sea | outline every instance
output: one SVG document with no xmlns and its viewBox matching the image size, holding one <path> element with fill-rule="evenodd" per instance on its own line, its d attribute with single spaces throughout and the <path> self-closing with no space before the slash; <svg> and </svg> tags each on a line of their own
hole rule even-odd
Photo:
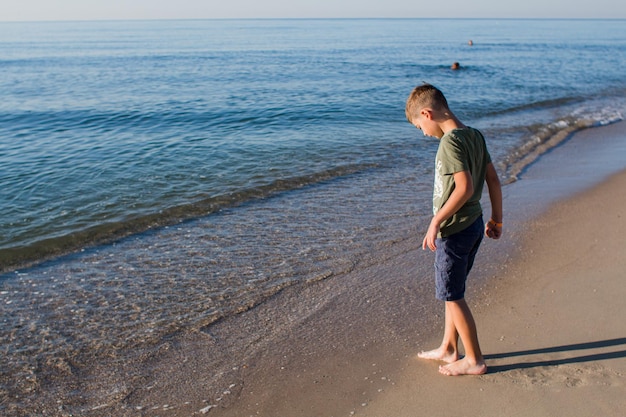
<svg viewBox="0 0 626 417">
<path fill-rule="evenodd" d="M 436 139 L 426 137 L 407 122 L 403 107 L 412 88 L 426 82 L 442 88 L 454 113 L 467 124 L 482 130 L 504 185 L 517 181 L 530 163 L 577 131 L 622 120 L 626 105 L 626 23 L 622 20 L 414 19 L 269 19 L 265 20 L 205 20 L 0 23 L 0 390 L 1 404 L 35 395 L 47 369 L 75 357 L 96 361 L 103 356 L 123 359 L 132 351 L 147 349 L 175 332 L 197 330 L 260 305 L 285 288 L 333 279 L 397 255 L 397 251 L 418 250 L 430 215 Z M 425 272 L 415 279 L 431 279 Z"/>
</svg>

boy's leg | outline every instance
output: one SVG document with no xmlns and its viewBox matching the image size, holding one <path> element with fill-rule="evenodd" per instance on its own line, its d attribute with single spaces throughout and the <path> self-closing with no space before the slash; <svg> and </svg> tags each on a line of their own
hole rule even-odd
<svg viewBox="0 0 626 417">
<path fill-rule="evenodd" d="M 464 299 L 465 287 L 465 280 L 472 267 L 476 253 L 481 243 L 484 227 L 483 221 L 480 217 L 468 228 L 445 239 L 437 239 L 437 248 L 435 256 L 436 298 L 445 301 L 445 326 L 444 335 L 441 345 L 436 349 L 419 353 L 418 357 L 425 359 L 432 359 L 448 362 L 451 369 L 443 367 L 439 371 L 448 375 L 454 375 L 487 372 L 478 343 L 475 324 L 471 313 Z M 471 356 L 467 361 L 459 362 L 458 341 L 459 335 L 464 344 L 467 356 Z M 465 366 L 469 362 L 470 366 Z"/>
<path fill-rule="evenodd" d="M 487 372 L 487 367 L 481 352 L 478 340 L 475 322 L 473 316 L 464 298 L 456 301 L 450 301 L 446 302 L 446 312 L 449 311 L 456 331 L 460 337 L 465 349 L 465 356 L 461 359 L 447 365 L 438 367 L 441 374 L 452 376 L 459 375 L 479 375 Z"/>
<path fill-rule="evenodd" d="M 440 360 L 449 363 L 453 363 L 459 359 L 458 348 L 458 339 L 459 335 L 455 326 L 453 317 L 447 302 L 445 304 L 445 323 L 444 334 L 442 342 L 438 348 L 428 351 L 423 351 L 418 353 L 418 357 L 423 359 Z"/>
</svg>

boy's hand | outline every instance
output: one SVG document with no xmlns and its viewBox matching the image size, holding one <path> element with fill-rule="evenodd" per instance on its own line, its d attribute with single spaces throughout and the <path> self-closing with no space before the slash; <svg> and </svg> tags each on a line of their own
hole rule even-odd
<svg viewBox="0 0 626 417">
<path fill-rule="evenodd" d="M 485 235 L 490 238 L 494 239 L 498 239 L 501 237 L 502 233 L 502 223 L 497 223 L 493 220 L 489 220 L 485 227 Z"/>
<path fill-rule="evenodd" d="M 423 240 L 423 245 L 422 247 L 425 251 L 428 247 L 432 251 L 436 251 L 436 239 L 440 229 L 440 224 L 433 220 L 430 224 L 426 235 Z"/>
</svg>

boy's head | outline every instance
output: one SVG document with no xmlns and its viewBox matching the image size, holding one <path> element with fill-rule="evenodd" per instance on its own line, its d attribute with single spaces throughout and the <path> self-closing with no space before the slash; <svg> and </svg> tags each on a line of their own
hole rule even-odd
<svg viewBox="0 0 626 417">
<path fill-rule="evenodd" d="M 413 89 L 407 100 L 405 110 L 406 116 L 408 121 L 413 124 L 420 114 L 423 109 L 429 109 L 441 113 L 449 112 L 447 100 L 441 91 L 432 85 L 428 84 L 423 84 Z"/>
</svg>

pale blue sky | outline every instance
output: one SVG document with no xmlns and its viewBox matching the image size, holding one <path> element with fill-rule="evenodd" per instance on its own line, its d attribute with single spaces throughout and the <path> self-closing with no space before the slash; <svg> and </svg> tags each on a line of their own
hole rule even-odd
<svg viewBox="0 0 626 417">
<path fill-rule="evenodd" d="M 424 0 L 1 0 L 0 21 L 66 20 L 152 19 L 219 18 L 315 18 L 360 17 L 392 17 L 511 18 L 626 18 L 626 1 L 596 0 L 591 1 L 575 0 L 446 0 L 442 1 Z"/>
</svg>

